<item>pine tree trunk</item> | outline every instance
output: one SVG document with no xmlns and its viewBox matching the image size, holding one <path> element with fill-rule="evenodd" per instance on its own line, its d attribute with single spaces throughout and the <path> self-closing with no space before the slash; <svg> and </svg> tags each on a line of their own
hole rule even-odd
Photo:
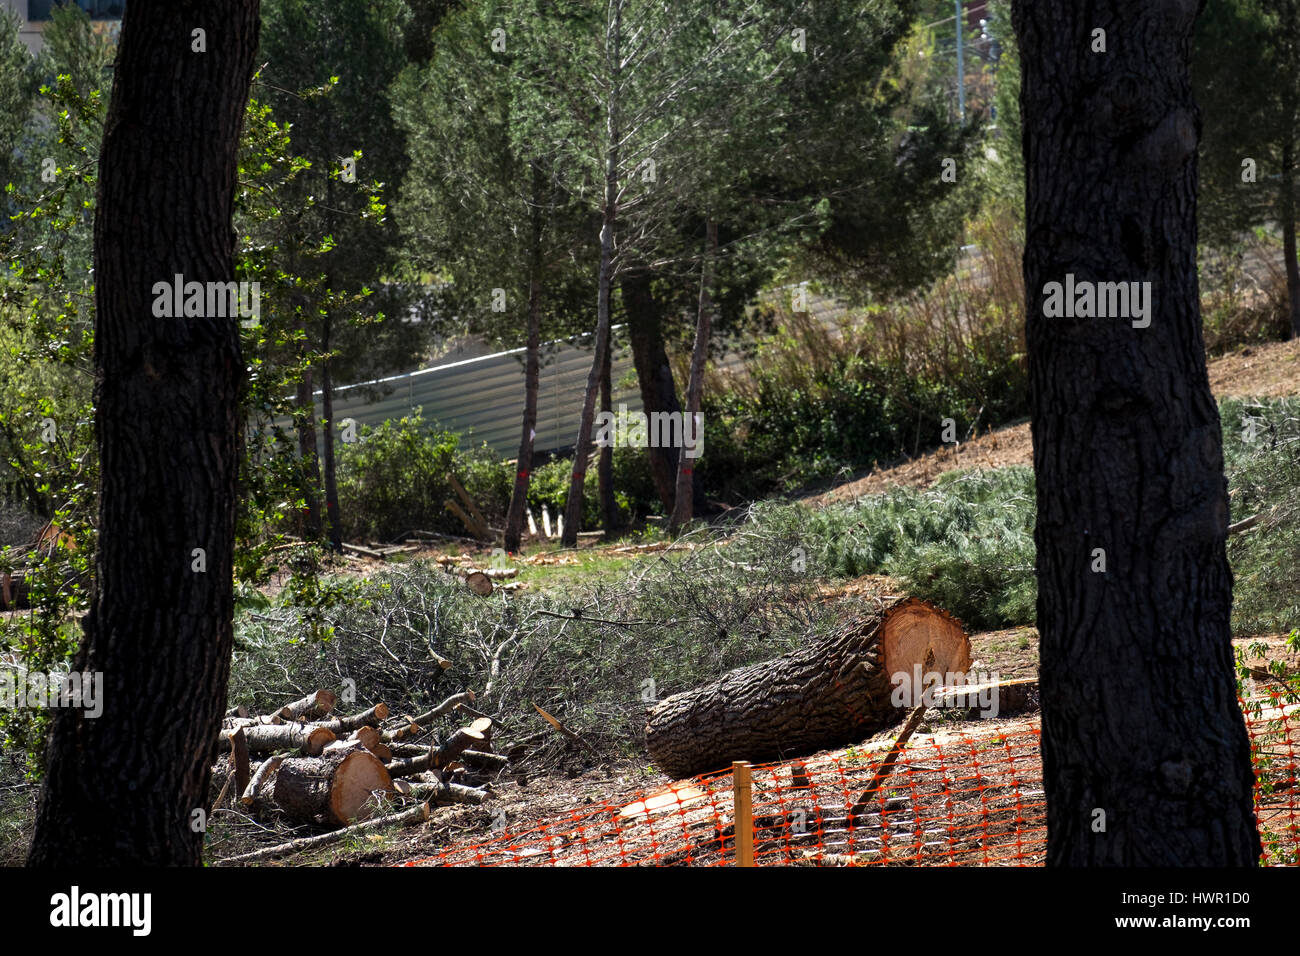
<svg viewBox="0 0 1300 956">
<path fill-rule="evenodd" d="M 706 225 L 706 247 L 701 266 L 701 278 L 695 339 L 693 344 L 686 412 L 683 418 L 683 446 L 680 450 L 676 479 L 675 504 L 669 528 L 675 532 L 689 524 L 694 514 L 694 466 L 697 458 L 687 455 L 685 436 L 689 421 L 694 443 L 698 443 L 700 432 L 699 414 L 702 401 L 703 377 L 708 354 L 712 323 L 711 283 L 712 277 L 711 270 L 717 247 L 717 224 L 710 218 Z"/>
<path fill-rule="evenodd" d="M 871 612 L 849 623 L 834 637 L 802 647 L 774 660 L 733 670 L 714 683 L 664 699 L 647 715 L 646 746 L 653 762 L 669 776 L 680 778 L 724 767 L 736 760 L 762 761 L 797 756 L 858 741 L 907 714 L 908 705 L 894 706 L 895 675 L 906 675 L 914 686 L 918 667 L 924 684 L 927 675 L 940 674 L 935 683 L 948 681 L 947 675 L 967 672 L 971 664 L 969 640 L 958 622 L 932 605 L 911 597 L 878 604 Z"/>
<path fill-rule="evenodd" d="M 326 533 L 333 551 L 342 553 L 342 524 L 336 477 L 335 427 L 332 399 L 332 380 L 331 361 L 327 354 L 321 364 L 322 403 L 323 409 L 324 480 L 326 523 Z M 326 316 L 324 338 L 324 352 L 329 352 L 330 319 Z"/>
<path fill-rule="evenodd" d="M 320 467 L 315 418 L 312 370 L 308 367 L 297 387 L 296 402 L 300 411 L 297 426 L 300 459 L 302 463 L 304 483 L 304 497 L 307 508 L 304 537 L 311 541 L 319 540 L 322 532 L 319 489 L 320 479 Z"/>
<path fill-rule="evenodd" d="M 239 140 L 260 27 L 258 0 L 232 0 L 218 5 L 194 0 L 132 0 L 125 13 L 103 143 L 94 231 L 96 426 L 101 475 L 95 592 L 73 669 L 104 674 L 103 714 L 93 720 L 73 708 L 57 712 L 29 863 L 57 867 L 199 865 L 204 841 L 195 813 L 205 806 L 225 700 L 232 648 L 233 560 L 237 480 L 243 430 L 239 401 L 244 372 L 237 319 L 226 317 L 154 317 L 152 287 L 181 273 L 186 281 L 225 282 L 234 279 L 233 210 Z M 204 30 L 206 53 L 191 53 L 194 30 Z"/>
<path fill-rule="evenodd" d="M 1139 2 L 1101 7 L 1017 1 L 1013 13 L 1024 65 L 1021 99 L 1027 183 L 1025 273 L 1037 516 L 1038 626 L 1041 636 L 1042 747 L 1047 804 L 1049 865 L 1254 866 L 1259 858 L 1248 738 L 1236 697 L 1230 627 L 1232 580 L 1224 549 L 1230 508 L 1223 468 L 1220 421 L 1205 367 L 1196 266 L 1196 224 L 1198 113 L 1191 99 L 1188 64 L 1196 3 Z M 1147 318 L 1065 318 L 1045 315 L 1046 283 L 1064 283 L 1071 272 L 1077 282 L 1151 282 Z M 1097 28 L 1105 31 L 1106 52 L 1092 52 Z"/>
<path fill-rule="evenodd" d="M 671 366 L 666 352 L 662 328 L 663 317 L 661 309 L 654 297 L 650 274 L 641 267 L 630 272 L 621 280 L 622 300 L 626 316 L 634 366 L 636 370 L 644 414 L 648 416 L 655 412 L 678 413 L 681 409 L 677 396 Z M 673 448 L 651 446 L 646 449 L 651 475 L 665 515 L 672 515 L 674 508 L 677 459 Z"/>
<path fill-rule="evenodd" d="M 1300 337 L 1300 262 L 1297 258 L 1295 179 L 1295 165 L 1296 159 L 1294 145 L 1289 135 L 1283 145 L 1280 183 L 1281 195 L 1280 205 L 1285 267 L 1288 294 L 1289 332 L 1291 338 Z"/>
<path fill-rule="evenodd" d="M 572 475 L 564 513 L 565 526 L 560 542 L 566 547 L 576 547 L 583 509 L 585 476 L 591 449 L 593 425 L 601 371 L 609 345 L 612 285 L 613 281 L 614 227 L 618 205 L 620 124 L 619 115 L 620 52 L 622 0 L 611 0 L 612 15 L 606 33 L 607 64 L 610 82 L 606 105 L 606 145 L 605 194 L 603 203 L 598 284 L 598 311 L 593 362 L 586 385 L 579 429 L 575 444 Z"/>
<path fill-rule="evenodd" d="M 540 336 L 542 289 L 542 233 L 544 227 L 542 197 L 546 185 L 542 170 L 534 163 L 533 171 L 531 241 L 531 256 L 525 361 L 525 403 L 515 479 L 507 514 L 503 549 L 510 553 L 520 552 L 534 446 L 540 376 Z"/>
</svg>

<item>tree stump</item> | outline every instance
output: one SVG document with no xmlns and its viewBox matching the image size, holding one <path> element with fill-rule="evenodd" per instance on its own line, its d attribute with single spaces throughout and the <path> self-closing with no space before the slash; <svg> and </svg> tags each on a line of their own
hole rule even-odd
<svg viewBox="0 0 1300 956">
<path fill-rule="evenodd" d="M 667 774 L 679 778 L 726 767 L 736 760 L 761 761 L 798 756 L 857 741 L 906 715 L 908 706 L 896 707 L 891 700 L 897 675 L 930 674 L 966 673 L 971 663 L 969 639 L 956 618 L 916 597 L 883 600 L 867 615 L 854 619 L 835 636 L 797 649 L 777 659 L 733 670 L 715 682 L 662 700 L 648 714 L 645 739 L 652 761 Z"/>
</svg>

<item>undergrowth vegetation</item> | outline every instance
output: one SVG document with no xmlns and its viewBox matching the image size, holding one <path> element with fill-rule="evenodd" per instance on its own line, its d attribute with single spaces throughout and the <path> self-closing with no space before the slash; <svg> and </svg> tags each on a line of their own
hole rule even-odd
<svg viewBox="0 0 1300 956">
<path fill-rule="evenodd" d="M 908 593 L 933 601 L 959 617 L 968 628 L 983 630 L 1034 622 L 1036 591 L 1034 576 L 1034 479 L 1028 466 L 946 474 L 927 490 L 899 486 L 885 493 L 818 509 L 801 506 L 767 504 L 755 509 L 755 519 L 762 528 L 807 542 L 809 570 L 826 577 L 854 577 L 866 574 L 884 574 L 895 578 Z"/>
<path fill-rule="evenodd" d="M 777 656 L 812 635 L 828 632 L 841 613 L 818 592 L 817 581 L 793 560 L 799 541 L 789 535 L 742 525 L 723 546 L 711 534 L 695 533 L 670 551 L 647 557 L 615 580 L 605 576 L 558 592 L 498 592 L 480 598 L 436 564 L 420 561 L 400 565 L 339 592 L 308 621 L 295 601 L 279 601 L 242 609 L 236 620 L 237 644 L 229 699 L 262 711 L 317 687 L 355 687 L 358 706 L 381 701 L 418 709 L 469 687 L 480 694 L 475 706 L 493 715 L 513 742 L 539 730 L 539 760 L 564 748 L 565 740 L 549 730 L 536 714 L 534 703 L 566 723 L 602 754 L 637 754 L 647 707 L 656 699 L 695 686 L 737 666 Z M 453 668 L 443 671 L 431 652 L 451 660 Z M 323 635 L 319 642 L 302 638 L 314 627 Z"/>
</svg>

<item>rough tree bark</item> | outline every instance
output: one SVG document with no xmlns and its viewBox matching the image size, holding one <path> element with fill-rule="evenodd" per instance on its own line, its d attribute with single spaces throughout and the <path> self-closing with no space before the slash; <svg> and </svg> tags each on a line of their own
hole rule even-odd
<svg viewBox="0 0 1300 956">
<path fill-rule="evenodd" d="M 680 778 L 719 768 L 739 759 L 759 761 L 796 756 L 858 741 L 908 712 L 893 705 L 894 675 L 907 674 L 913 687 L 916 667 L 924 674 L 965 674 L 971 664 L 969 640 L 957 620 L 922 600 L 905 598 L 879 603 L 871 612 L 847 624 L 833 638 L 805 645 L 775 660 L 736 669 L 711 684 L 664 699 L 651 710 L 647 718 L 646 745 L 653 762 L 668 775 Z"/>
<path fill-rule="evenodd" d="M 619 511 L 614 491 L 612 461 L 614 448 L 618 435 L 612 435 L 612 440 L 599 449 L 597 464 L 598 480 L 598 496 L 600 504 L 602 530 L 606 538 L 613 538 L 619 529 Z M 602 413 L 610 413 L 612 401 L 612 347 L 606 347 L 601 371 L 600 388 L 600 405 Z"/>
<path fill-rule="evenodd" d="M 1037 519 L 1038 616 L 1049 865 L 1255 865 L 1259 856 L 1248 740 L 1236 698 L 1229 625 L 1232 579 L 1224 550 L 1229 513 L 1219 418 L 1206 375 L 1196 272 L 1197 111 L 1191 99 L 1188 64 L 1197 1 L 1085 5 L 1016 0 L 1012 13 L 1022 52 L 1021 105 L 1027 185 L 1025 270 Z M 1072 272 L 1076 282 L 1150 282 L 1149 325 L 1139 318 L 1049 318 L 1044 311 L 1047 282 L 1065 283 Z M 1106 53 L 1093 50 L 1103 29 Z"/>
<path fill-rule="evenodd" d="M 706 225 L 706 246 L 701 262 L 701 277 L 695 338 L 693 345 L 685 413 L 683 417 L 683 446 L 678 452 L 674 507 L 671 513 L 670 528 L 674 532 L 689 524 L 694 515 L 694 466 L 696 458 L 687 456 L 685 433 L 689 421 L 694 443 L 698 444 L 699 430 L 695 416 L 699 413 L 702 401 L 703 377 L 708 354 L 712 326 L 711 275 L 712 264 L 717 250 L 717 223 L 710 218 Z"/>
<path fill-rule="evenodd" d="M 575 547 L 582 518 L 585 476 L 591 449 L 593 425 L 601 371 L 609 347 L 612 285 L 614 280 L 614 230 L 618 208 L 621 127 L 620 123 L 621 43 L 623 0 L 610 0 L 610 16 L 606 32 L 606 51 L 610 80 L 605 107 L 606 133 L 605 192 L 602 208 L 602 226 L 600 234 L 600 260 L 598 284 L 597 324 L 593 362 L 586 384 L 578 434 L 575 443 L 573 467 L 564 515 L 564 528 L 560 543 L 566 547 Z"/>
<path fill-rule="evenodd" d="M 74 669 L 104 673 L 104 712 L 95 720 L 72 708 L 57 712 L 29 864 L 61 867 L 199 865 L 204 834 L 191 824 L 204 806 L 225 702 L 232 646 L 232 578 L 237 474 L 243 433 L 238 399 L 244 374 L 237 317 L 153 317 L 153 285 L 181 274 L 186 282 L 231 281 L 234 276 L 233 204 L 240 133 L 260 27 L 258 0 L 133 0 L 126 9 L 99 165 L 100 177 L 94 230 L 96 418 L 101 477 L 95 590 Z M 192 52 L 193 31 L 203 29 L 207 52 Z"/>
<path fill-rule="evenodd" d="M 540 375 L 540 340 L 542 285 L 542 237 L 545 224 L 542 198 L 546 188 L 545 176 L 540 166 L 535 162 L 532 167 L 532 202 L 530 235 L 531 243 L 525 362 L 525 402 L 520 443 L 517 457 L 516 474 L 506 520 L 504 548 L 509 553 L 520 552 L 533 456 Z"/>
<path fill-rule="evenodd" d="M 1289 138 L 1283 145 L 1280 181 L 1281 200 L 1280 204 L 1285 270 L 1288 292 L 1289 334 L 1291 338 L 1300 337 L 1300 263 L 1297 259 L 1297 245 L 1295 183 L 1295 146 Z"/>
<path fill-rule="evenodd" d="M 650 273 L 643 268 L 631 268 L 622 280 L 621 288 L 634 366 L 637 374 L 643 410 L 648 417 L 655 412 L 678 413 L 680 409 L 671 367 L 666 351 L 662 328 L 662 309 L 654 297 Z M 672 448 L 651 446 L 646 449 L 652 478 L 666 516 L 673 513 L 675 502 L 676 451 Z"/>
</svg>

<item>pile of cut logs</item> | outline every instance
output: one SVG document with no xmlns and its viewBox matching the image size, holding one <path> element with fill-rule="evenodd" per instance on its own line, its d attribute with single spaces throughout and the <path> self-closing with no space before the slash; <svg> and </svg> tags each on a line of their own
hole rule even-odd
<svg viewBox="0 0 1300 956">
<path fill-rule="evenodd" d="M 290 822 L 342 827 L 375 816 L 389 799 L 403 794 L 427 804 L 480 804 L 488 797 L 490 785 L 507 766 L 508 757 L 492 752 L 492 720 L 472 709 L 473 691 L 456 694 L 427 712 L 413 717 L 393 715 L 384 702 L 350 716 L 332 716 L 338 698 L 329 690 L 319 690 L 268 715 L 252 716 L 241 706 L 226 714 L 217 744 L 225 762 L 226 784 L 213 807 L 220 806 L 232 782 L 238 803 L 253 810 L 278 809 Z M 435 718 L 454 712 L 465 714 L 471 720 L 442 741 L 416 743 Z"/>
</svg>

